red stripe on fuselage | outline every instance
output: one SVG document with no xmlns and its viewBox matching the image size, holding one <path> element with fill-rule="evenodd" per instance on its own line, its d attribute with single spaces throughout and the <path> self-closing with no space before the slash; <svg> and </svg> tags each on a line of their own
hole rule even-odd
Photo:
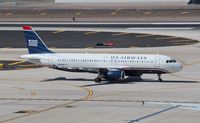
<svg viewBox="0 0 200 123">
<path fill-rule="evenodd" d="M 24 27 L 23 25 L 23 30 L 32 30 L 31 26 L 25 25 Z"/>
</svg>

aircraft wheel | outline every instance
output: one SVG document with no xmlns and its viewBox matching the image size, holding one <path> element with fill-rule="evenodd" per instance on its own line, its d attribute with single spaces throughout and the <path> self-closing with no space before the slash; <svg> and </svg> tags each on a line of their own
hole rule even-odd
<svg viewBox="0 0 200 123">
<path fill-rule="evenodd" d="M 158 82 L 163 82 L 163 80 L 162 79 L 158 79 Z"/>
<path fill-rule="evenodd" d="M 161 79 L 161 74 L 158 74 L 158 82 L 163 82 L 162 77 Z"/>
<path fill-rule="evenodd" d="M 101 78 L 97 77 L 96 79 L 95 77 L 95 83 L 100 83 L 101 82 Z"/>
</svg>

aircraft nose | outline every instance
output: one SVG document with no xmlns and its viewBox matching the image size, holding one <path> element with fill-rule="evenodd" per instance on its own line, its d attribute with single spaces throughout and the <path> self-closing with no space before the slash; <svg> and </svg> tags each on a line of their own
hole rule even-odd
<svg viewBox="0 0 200 123">
<path fill-rule="evenodd" d="M 183 64 L 182 63 L 178 63 L 177 68 L 178 66 L 178 71 L 181 71 L 183 68 Z"/>
</svg>

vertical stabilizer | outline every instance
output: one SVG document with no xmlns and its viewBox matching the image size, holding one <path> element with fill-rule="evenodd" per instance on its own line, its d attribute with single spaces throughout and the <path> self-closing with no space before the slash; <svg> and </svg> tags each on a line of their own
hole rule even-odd
<svg viewBox="0 0 200 123">
<path fill-rule="evenodd" d="M 41 54 L 48 53 L 52 53 L 54 52 L 50 51 L 43 41 L 41 39 L 34 30 L 32 30 L 31 26 L 23 26 L 24 34 L 25 34 L 25 38 L 27 46 L 29 53 L 30 54 Z"/>
</svg>

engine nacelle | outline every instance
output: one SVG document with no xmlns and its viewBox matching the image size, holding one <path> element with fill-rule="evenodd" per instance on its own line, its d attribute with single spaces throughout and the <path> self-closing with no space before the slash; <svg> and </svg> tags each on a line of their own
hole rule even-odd
<svg viewBox="0 0 200 123">
<path fill-rule="evenodd" d="M 117 80 L 126 78 L 125 77 L 125 72 L 120 70 L 108 70 L 104 75 L 103 77 L 106 79 L 112 79 Z"/>
</svg>

